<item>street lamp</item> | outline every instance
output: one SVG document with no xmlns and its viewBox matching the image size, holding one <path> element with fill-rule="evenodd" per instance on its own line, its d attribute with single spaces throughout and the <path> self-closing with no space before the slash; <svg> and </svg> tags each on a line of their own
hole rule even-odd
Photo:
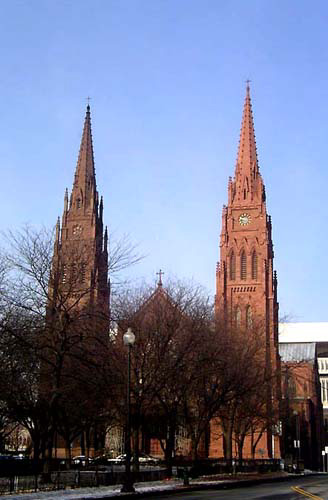
<svg viewBox="0 0 328 500">
<path fill-rule="evenodd" d="M 126 422 L 125 443 L 125 475 L 123 484 L 120 492 L 135 492 L 133 484 L 133 480 L 131 474 L 131 432 L 130 409 L 130 376 L 131 372 L 130 367 L 130 351 L 135 341 L 135 336 L 130 326 L 127 331 L 123 336 L 123 340 L 124 344 L 128 349 L 127 384 L 127 418 Z"/>
<path fill-rule="evenodd" d="M 325 467 L 325 457 L 326 453 L 324 448 L 322 451 L 322 456 L 323 466 L 322 471 L 325 472 L 326 472 Z"/>
</svg>

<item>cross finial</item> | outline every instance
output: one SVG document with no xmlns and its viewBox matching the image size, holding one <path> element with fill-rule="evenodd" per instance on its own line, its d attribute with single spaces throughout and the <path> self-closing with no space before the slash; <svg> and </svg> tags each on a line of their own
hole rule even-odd
<svg viewBox="0 0 328 500">
<path fill-rule="evenodd" d="M 162 275 L 166 274 L 160 269 L 159 272 L 158 272 L 155 274 L 159 276 L 159 279 L 157 284 L 160 288 L 162 285 Z"/>
<path fill-rule="evenodd" d="M 246 88 L 249 92 L 250 87 L 250 83 L 251 81 L 252 80 L 248 79 L 246 81 Z"/>
<path fill-rule="evenodd" d="M 86 99 L 87 101 L 87 107 L 89 108 L 90 107 L 90 103 L 91 97 L 88 96 Z"/>
</svg>

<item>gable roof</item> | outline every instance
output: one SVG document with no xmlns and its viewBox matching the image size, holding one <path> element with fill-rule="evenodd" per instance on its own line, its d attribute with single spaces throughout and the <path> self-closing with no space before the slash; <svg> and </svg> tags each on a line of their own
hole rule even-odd
<svg viewBox="0 0 328 500">
<path fill-rule="evenodd" d="M 314 363 L 316 358 L 316 342 L 307 342 L 305 343 L 279 343 L 279 353 L 281 357 L 281 362 L 310 362 Z"/>
</svg>

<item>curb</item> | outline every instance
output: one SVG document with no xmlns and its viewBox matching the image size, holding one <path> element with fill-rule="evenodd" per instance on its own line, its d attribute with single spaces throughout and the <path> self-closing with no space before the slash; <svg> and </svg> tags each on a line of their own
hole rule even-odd
<svg viewBox="0 0 328 500">
<path fill-rule="evenodd" d="M 234 489 L 242 487 L 248 487 L 260 484 L 301 480 L 305 477 L 321 475 L 318 473 L 310 473 L 312 474 L 300 475 L 298 474 L 281 477 L 249 479 L 230 481 L 223 481 L 219 483 L 193 484 L 186 486 L 181 485 L 171 489 L 162 489 L 142 492 L 129 493 L 123 494 L 119 492 L 115 495 L 101 497 L 101 500 L 110 500 L 114 498 L 120 497 L 125 499 L 153 497 L 163 495 L 172 495 L 179 494 L 186 492 L 213 490 L 217 490 Z M 85 497 L 81 496 L 78 500 L 99 500 L 99 497 Z"/>
</svg>

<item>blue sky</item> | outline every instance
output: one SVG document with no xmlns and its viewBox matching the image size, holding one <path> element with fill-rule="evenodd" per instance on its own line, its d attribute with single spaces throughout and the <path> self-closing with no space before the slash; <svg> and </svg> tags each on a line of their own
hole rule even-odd
<svg viewBox="0 0 328 500">
<path fill-rule="evenodd" d="M 117 234 L 128 233 L 147 257 L 130 274 L 153 282 L 160 267 L 169 275 L 194 280 L 214 294 L 222 205 L 227 201 L 227 180 L 234 171 L 245 90 L 245 79 L 250 79 L 259 161 L 267 192 L 267 208 L 272 217 L 275 264 L 278 273 L 280 312 L 295 321 L 328 321 L 326 282 L 327 278 L 327 135 L 328 97 L 327 2 L 288 1 L 158 0 L 29 1 L 3 0 L 0 6 L 1 114 L 0 119 L 1 229 L 18 229 L 26 222 L 51 227 L 62 212 L 65 186 L 71 188 L 85 113 L 86 97 L 90 94 L 98 190 L 104 195 L 106 224 Z"/>
</svg>

